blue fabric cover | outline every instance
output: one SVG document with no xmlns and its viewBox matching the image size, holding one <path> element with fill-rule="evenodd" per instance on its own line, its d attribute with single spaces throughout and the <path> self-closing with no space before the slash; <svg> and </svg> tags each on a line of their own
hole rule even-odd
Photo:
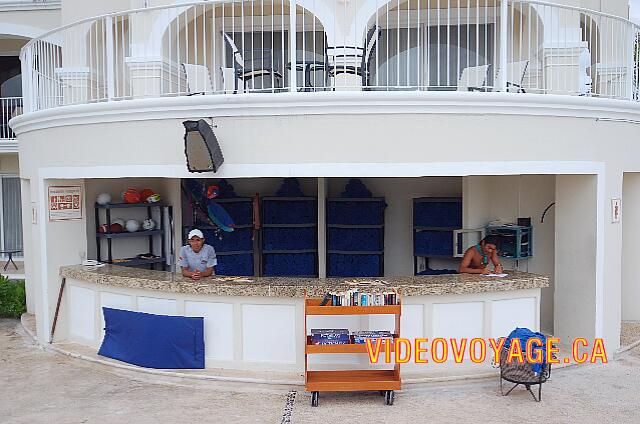
<svg viewBox="0 0 640 424">
<path fill-rule="evenodd" d="M 253 254 L 248 253 L 246 254 L 222 255 L 217 255 L 218 264 L 216 267 L 216 275 L 233 276 L 254 276 L 253 263 Z"/>
<path fill-rule="evenodd" d="M 328 254 L 327 276 L 332 277 L 381 277 L 381 263 L 382 255 L 368 255 Z"/>
<path fill-rule="evenodd" d="M 450 231 L 435 231 L 427 230 L 425 231 L 416 231 L 415 236 L 415 253 L 418 255 L 431 255 L 452 256 L 453 248 L 453 233 Z"/>
<path fill-rule="evenodd" d="M 433 227 L 445 227 L 462 228 L 462 202 L 434 202 L 414 202 L 414 225 L 418 226 Z"/>
<path fill-rule="evenodd" d="M 316 268 L 316 253 L 274 254 L 264 253 L 264 276 L 313 276 L 317 275 Z"/>
<path fill-rule="evenodd" d="M 317 224 L 317 203 L 315 197 L 308 200 L 271 200 L 267 199 L 263 200 L 263 224 Z"/>
<path fill-rule="evenodd" d="M 384 228 L 329 228 L 327 236 L 329 250 L 358 251 L 381 251 L 384 249 L 383 242 Z"/>
<path fill-rule="evenodd" d="M 237 197 L 237 196 L 232 185 L 228 183 L 225 179 L 221 179 L 218 183 L 219 189 L 219 193 L 218 197 L 223 198 L 233 198 Z"/>
<path fill-rule="evenodd" d="M 242 228 L 230 233 L 219 231 L 209 229 L 202 230 L 205 237 L 205 243 L 213 246 L 216 252 L 245 251 L 253 251 L 253 230 L 250 228 Z"/>
<path fill-rule="evenodd" d="M 417 273 L 417 275 L 428 275 L 426 276 L 433 275 L 441 275 L 454 274 L 458 274 L 458 271 L 454 270 L 446 269 L 432 269 L 428 268 L 424 270 Z"/>
<path fill-rule="evenodd" d="M 526 360 L 526 343 L 531 338 L 537 338 L 541 340 L 543 346 L 538 346 L 537 344 L 533 345 L 533 350 L 542 355 L 543 361 L 542 363 L 531 363 L 533 372 L 540 373 L 546 364 L 546 336 L 543 334 L 538 332 L 534 332 L 527 328 L 520 328 L 516 327 L 509 335 L 503 346 L 508 349 L 511 343 L 511 340 L 516 338 L 520 339 L 521 348 Z"/>
<path fill-rule="evenodd" d="M 236 226 L 241 225 L 253 225 L 253 206 L 251 200 L 242 201 L 238 200 L 233 202 L 219 202 L 220 205 L 222 205 L 231 217 Z"/>
<path fill-rule="evenodd" d="M 380 225 L 384 224 L 384 209 L 385 205 L 384 201 L 378 201 L 374 200 L 370 201 L 327 201 L 327 224 L 354 225 Z"/>
<path fill-rule="evenodd" d="M 372 197 L 371 191 L 367 189 L 360 179 L 355 178 L 350 180 L 345 186 L 345 191 L 341 195 L 341 197 L 361 198 L 368 197 Z"/>
<path fill-rule="evenodd" d="M 204 317 L 189 317 L 157 315 L 102 307 L 105 323 L 105 335 L 98 354 L 107 357 L 147 368 L 176 369 L 201 369 L 205 368 Z"/>
<path fill-rule="evenodd" d="M 303 197 L 304 195 L 299 186 L 299 181 L 293 177 L 284 178 L 280 188 L 277 192 L 277 196 L 286 197 Z"/>
<path fill-rule="evenodd" d="M 317 244 L 317 230 L 315 227 L 287 228 L 272 228 L 268 227 L 263 229 L 264 251 L 275 250 L 300 250 L 315 249 Z"/>
</svg>

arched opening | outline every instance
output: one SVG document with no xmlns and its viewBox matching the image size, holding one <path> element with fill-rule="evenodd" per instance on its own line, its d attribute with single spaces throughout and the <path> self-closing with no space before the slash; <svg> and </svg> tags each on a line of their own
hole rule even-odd
<svg viewBox="0 0 640 424">
<path fill-rule="evenodd" d="M 295 68 L 298 91 L 311 91 L 324 88 L 326 79 L 324 63 L 326 40 L 324 28 L 317 17 L 302 7 L 296 7 L 296 64 L 291 65 L 290 44 L 290 11 L 289 2 L 267 0 L 252 2 L 235 1 L 186 7 L 168 24 L 162 39 L 163 58 L 179 67 L 181 72 L 173 77 L 166 92 L 177 94 L 259 92 L 275 92 L 287 90 Z"/>
<path fill-rule="evenodd" d="M 378 25 L 381 34 L 372 58 L 370 85 L 379 90 L 418 90 L 445 91 L 475 89 L 488 92 L 493 84 L 493 71 L 498 60 L 498 32 L 500 0 L 452 0 L 447 2 L 435 0 L 408 0 L 386 3 L 369 19 L 369 26 Z"/>
</svg>

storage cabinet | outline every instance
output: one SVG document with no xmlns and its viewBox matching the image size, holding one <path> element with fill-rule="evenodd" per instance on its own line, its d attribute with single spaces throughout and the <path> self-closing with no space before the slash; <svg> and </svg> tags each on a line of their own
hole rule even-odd
<svg viewBox="0 0 640 424">
<path fill-rule="evenodd" d="M 328 198 L 327 203 L 327 277 L 379 277 L 384 275 L 384 213 L 385 203 L 384 198 Z"/>
<path fill-rule="evenodd" d="M 434 197 L 430 198 L 413 198 L 413 234 L 414 256 L 414 275 L 419 272 L 418 266 L 419 258 L 425 258 L 428 264 L 428 258 L 436 257 L 445 258 L 453 258 L 455 253 L 453 239 L 455 230 L 462 228 L 462 199 L 450 197 Z"/>
<path fill-rule="evenodd" d="M 289 276 L 314 277 L 318 276 L 317 263 L 317 199 L 313 197 L 262 197 L 262 256 L 263 276 Z"/>
</svg>

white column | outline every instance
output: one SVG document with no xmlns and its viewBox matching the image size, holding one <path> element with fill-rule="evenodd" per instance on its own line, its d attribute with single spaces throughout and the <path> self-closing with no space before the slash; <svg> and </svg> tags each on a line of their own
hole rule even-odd
<svg viewBox="0 0 640 424">
<path fill-rule="evenodd" d="M 296 59 L 296 48 L 297 50 L 296 41 L 296 33 L 297 29 L 296 14 L 296 0 L 289 0 L 290 6 L 289 38 L 289 61 L 291 65 L 291 72 L 289 72 L 289 92 L 297 92 L 297 82 Z"/>
</svg>

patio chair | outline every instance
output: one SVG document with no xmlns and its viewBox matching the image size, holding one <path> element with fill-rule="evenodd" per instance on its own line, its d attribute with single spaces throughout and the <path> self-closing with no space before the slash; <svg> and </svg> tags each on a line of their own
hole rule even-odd
<svg viewBox="0 0 640 424">
<path fill-rule="evenodd" d="M 362 87 L 367 87 L 370 74 L 370 64 L 376 44 L 381 35 L 379 27 L 375 25 L 368 30 L 364 47 L 348 46 L 339 46 L 327 47 L 327 51 L 326 55 L 327 61 L 327 66 L 330 76 L 334 77 L 339 74 L 351 74 L 360 76 L 362 80 Z"/>
<path fill-rule="evenodd" d="M 227 46 L 231 49 L 233 58 L 233 67 L 235 74 L 234 93 L 238 93 L 238 82 L 242 81 L 244 90 L 246 91 L 248 81 L 252 82 L 251 88 L 255 88 L 255 79 L 269 77 L 272 79 L 274 87 L 270 88 L 282 88 L 284 79 L 282 75 L 275 65 L 273 56 L 271 50 L 262 50 L 258 51 L 258 57 L 254 57 L 249 61 L 245 61 L 240 51 L 232 38 L 227 33 L 222 32 L 223 37 Z M 276 81 L 280 87 L 275 87 Z"/>
<path fill-rule="evenodd" d="M 511 62 L 506 65 L 506 72 L 505 76 L 506 80 L 507 92 L 525 93 L 526 92 L 523 87 L 523 83 L 529 63 L 529 59 L 524 61 Z M 499 69 L 495 77 L 495 81 L 500 81 L 500 74 L 501 70 Z"/>
<path fill-rule="evenodd" d="M 213 92 L 213 88 L 209 70 L 207 66 L 182 63 L 183 70 L 184 70 L 187 82 L 187 87 L 188 95 L 204 94 Z"/>
<path fill-rule="evenodd" d="M 457 91 L 487 91 L 486 83 L 488 72 L 490 65 L 480 65 L 482 66 L 468 67 L 464 68 L 458 81 L 457 87 Z"/>
<path fill-rule="evenodd" d="M 551 375 L 551 364 L 546 363 L 542 364 L 542 368 L 540 372 L 536 373 L 533 369 L 533 364 L 527 362 L 521 363 L 515 361 L 507 362 L 509 348 L 503 347 L 500 354 L 499 364 L 500 368 L 500 389 L 503 396 L 508 396 L 518 385 L 524 385 L 527 391 L 529 391 L 533 397 L 537 402 L 541 402 L 541 394 L 542 384 L 546 382 Z M 516 384 L 505 393 L 503 390 L 503 380 Z M 538 385 L 538 395 L 537 397 L 531 389 L 533 385 Z"/>
</svg>

